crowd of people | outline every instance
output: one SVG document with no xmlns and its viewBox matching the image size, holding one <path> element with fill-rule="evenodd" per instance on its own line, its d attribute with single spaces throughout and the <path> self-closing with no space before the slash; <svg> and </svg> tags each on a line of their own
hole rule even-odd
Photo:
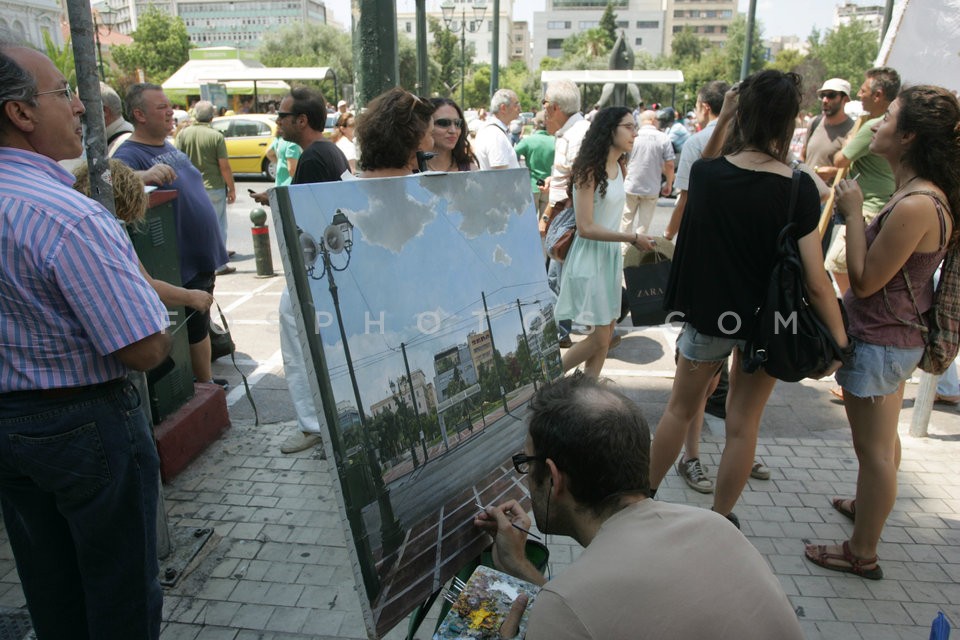
<svg viewBox="0 0 960 640">
<path fill-rule="evenodd" d="M 355 115 L 343 102 L 331 138 L 323 134 L 329 107 L 319 90 L 295 87 L 276 107 L 278 136 L 268 153 L 277 165 L 276 185 L 406 176 L 418 173 L 528 168 L 541 234 L 561 211 L 572 208 L 577 232 L 563 261 L 545 257 L 548 282 L 555 288 L 563 370 L 580 369 L 543 387 L 533 396 L 524 448 L 512 462 L 525 479 L 539 530 L 574 537 L 586 550 L 561 576 L 548 581 L 523 555 L 530 519 L 517 502 L 487 507 L 473 522 L 492 536 L 498 568 L 543 586 L 527 626 L 527 638 L 620 638 L 646 627 L 652 637 L 801 638 L 796 615 L 774 574 L 744 536 L 734 510 L 749 476 L 770 478 L 770 471 L 754 457 L 762 415 L 777 379 L 741 366 L 752 313 L 763 300 L 782 228 L 792 219 L 810 305 L 842 351 L 818 376 L 836 375 L 860 465 L 855 496 L 836 496 L 832 506 L 854 522 L 851 538 L 838 544 L 808 544 L 802 553 L 815 565 L 873 580 L 884 577 L 876 550 L 896 496 L 901 451 L 897 428 L 905 384 L 924 352 L 923 316 L 934 302 L 933 276 L 949 251 L 958 251 L 960 104 L 951 92 L 934 86 L 901 86 L 895 69 L 869 69 L 858 92 L 866 116 L 860 124 L 844 113 L 852 89 L 845 79 L 828 79 L 818 91 L 823 114 L 809 123 L 799 159 L 791 151 L 803 93 L 797 74 L 762 70 L 733 87 L 716 80 L 698 92 L 693 133 L 672 108 L 600 107 L 583 117 L 578 86 L 569 81 L 550 82 L 527 136 L 511 130 L 522 109 L 520 97 L 508 88 L 494 92 L 482 122 L 471 128 L 460 105 L 448 98 L 424 98 L 398 87 L 380 94 Z M 227 266 L 226 206 L 237 198 L 221 134 L 209 126 L 216 108 L 203 100 L 192 107 L 195 122 L 170 139 L 176 120 L 172 103 L 157 84 L 136 83 L 122 99 L 106 85 L 100 86 L 118 219 L 134 225 L 146 212 L 144 184 L 174 189 L 182 287 L 156 280 L 142 267 L 112 214 L 90 199 L 85 165 L 73 176 L 58 164 L 82 153 L 81 101 L 49 58 L 0 33 L 0 244 L 11 248 L 0 256 L 0 425 L 0 503 L 37 637 L 158 638 L 162 600 L 156 555 L 158 457 L 138 393 L 125 374 L 158 366 L 171 347 L 164 304 L 188 306 L 187 330 L 195 378 L 211 381 L 209 315 L 217 275 Z M 673 389 L 653 435 L 636 405 L 599 378 L 623 311 L 622 258 L 629 247 L 646 253 L 676 241 L 664 305 L 682 318 Z M 281 352 L 298 428 L 280 449 L 286 454 L 315 447 L 322 437 L 287 291 L 280 299 Z M 700 424 L 712 401 L 725 418 L 726 438 L 714 484 L 699 461 Z M 673 466 L 693 490 L 714 494 L 712 512 L 655 500 L 658 487 Z M 844 226 L 824 258 L 821 208 L 832 192 Z M 676 193 L 678 199 L 662 237 L 649 236 L 658 198 Z M 940 399 L 960 401 L 955 372 L 947 375 Z M 510 616 L 500 635 L 512 638 L 516 615 Z M 586 334 L 573 342 L 572 322 Z"/>
</svg>

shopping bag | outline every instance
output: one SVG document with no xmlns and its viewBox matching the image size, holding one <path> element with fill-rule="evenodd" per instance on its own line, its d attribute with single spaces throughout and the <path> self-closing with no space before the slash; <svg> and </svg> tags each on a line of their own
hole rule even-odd
<svg viewBox="0 0 960 640">
<path fill-rule="evenodd" d="M 636 326 L 650 326 L 662 324 L 666 321 L 668 313 L 663 307 L 663 303 L 672 263 L 671 259 L 663 251 L 644 252 L 637 264 L 630 264 L 623 269 L 632 323 Z"/>
</svg>

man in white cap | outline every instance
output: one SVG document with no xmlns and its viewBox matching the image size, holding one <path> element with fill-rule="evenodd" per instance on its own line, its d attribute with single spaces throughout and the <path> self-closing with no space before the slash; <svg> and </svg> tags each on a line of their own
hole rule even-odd
<svg viewBox="0 0 960 640">
<path fill-rule="evenodd" d="M 348 103 L 344 100 L 340 100 L 337 105 L 337 109 L 339 114 L 343 114 L 347 113 L 348 109 Z"/>
<path fill-rule="evenodd" d="M 822 113 L 810 123 L 800 159 L 813 169 L 821 179 L 830 184 L 839 170 L 834 165 L 834 158 L 844 145 L 848 134 L 856 122 L 846 114 L 844 107 L 850 99 L 850 82 L 839 78 L 831 78 L 824 83 L 817 93 L 820 100 Z"/>
</svg>

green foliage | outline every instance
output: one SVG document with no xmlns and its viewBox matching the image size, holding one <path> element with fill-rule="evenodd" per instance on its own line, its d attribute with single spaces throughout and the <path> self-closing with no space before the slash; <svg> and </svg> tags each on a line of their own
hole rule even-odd
<svg viewBox="0 0 960 640">
<path fill-rule="evenodd" d="M 514 61 L 505 69 L 501 69 L 500 80 L 500 88 L 509 88 L 517 93 L 523 111 L 531 111 L 535 112 L 540 109 L 541 87 L 539 80 L 539 75 L 531 72 L 522 61 Z"/>
<path fill-rule="evenodd" d="M 459 97 L 459 93 L 454 90 L 458 88 L 460 80 L 461 53 L 457 35 L 447 29 L 437 19 L 430 17 L 428 29 L 434 38 L 430 46 L 430 59 L 437 62 L 438 69 L 436 74 L 431 73 L 430 82 L 432 91 L 442 96 L 449 97 L 454 96 Z"/>
<path fill-rule="evenodd" d="M 673 37 L 671 48 L 672 48 L 672 62 L 678 69 L 693 63 L 699 62 L 703 53 L 709 46 L 709 42 L 705 39 L 701 38 L 695 34 L 689 26 L 685 26 L 682 30 Z"/>
<path fill-rule="evenodd" d="M 872 67 L 879 49 L 877 34 L 867 29 L 865 23 L 859 20 L 851 20 L 849 24 L 842 25 L 833 30 L 828 31 L 821 41 L 814 44 L 811 49 L 811 56 L 823 61 L 827 78 L 838 77 L 848 81 L 856 88 L 862 81 L 866 70 Z"/>
<path fill-rule="evenodd" d="M 258 53 L 260 61 L 267 67 L 303 66 L 308 67 L 330 67 L 335 73 L 340 84 L 352 83 L 354 70 L 350 35 L 328 25 L 310 22 L 300 22 L 281 27 L 266 33 Z"/>
<path fill-rule="evenodd" d="M 471 108 L 488 108 L 490 101 L 491 69 L 489 64 L 483 64 L 475 66 L 471 73 L 466 77 L 464 100 L 465 104 L 460 106 L 465 110 Z"/>
<path fill-rule="evenodd" d="M 163 82 L 188 61 L 191 46 L 185 24 L 182 18 L 169 15 L 151 4 L 144 12 L 139 15 L 138 28 L 130 34 L 134 41 L 133 44 L 124 46 L 118 45 L 111 48 L 112 58 L 124 74 L 134 74 L 138 68 L 143 70 L 147 81 L 159 84 Z"/>
<path fill-rule="evenodd" d="M 729 27 L 727 43 L 723 48 L 721 58 L 725 72 L 722 78 L 732 83 L 739 80 L 746 42 L 747 22 L 746 15 L 738 14 Z M 751 74 L 764 68 L 765 64 L 765 50 L 762 42 L 763 30 L 762 23 L 756 19 L 754 26 L 754 31 L 751 45 L 749 66 L 747 74 Z"/>
<path fill-rule="evenodd" d="M 43 30 L 44 49 L 47 56 L 53 63 L 56 68 L 63 74 L 67 81 L 72 86 L 76 86 L 76 78 L 75 61 L 70 38 L 68 36 L 66 41 L 61 48 L 56 45 L 47 31 Z"/>
<path fill-rule="evenodd" d="M 803 53 L 794 49 L 783 49 L 777 55 L 774 61 L 767 64 L 768 68 L 776 69 L 785 73 L 790 72 L 796 72 L 807 58 Z"/>
<path fill-rule="evenodd" d="M 617 16 L 614 12 L 612 3 L 608 2 L 599 23 L 599 28 L 606 34 L 609 43 L 607 48 L 612 48 L 616 41 L 617 37 Z"/>
</svg>

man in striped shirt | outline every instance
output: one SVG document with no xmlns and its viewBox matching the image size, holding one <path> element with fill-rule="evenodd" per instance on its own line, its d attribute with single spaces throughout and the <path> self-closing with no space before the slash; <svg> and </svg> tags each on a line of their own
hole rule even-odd
<svg viewBox="0 0 960 640">
<path fill-rule="evenodd" d="M 72 189 L 73 178 L 56 161 L 80 156 L 82 103 L 47 56 L 17 44 L 8 33 L 0 32 L 0 346 L 0 505 L 35 631 L 39 638 L 158 639 L 162 604 L 156 549 L 158 457 L 138 392 L 125 380 L 128 369 L 149 370 L 164 361 L 170 348 L 165 308 L 140 274 L 134 250 L 122 228 L 106 209 Z"/>
</svg>

